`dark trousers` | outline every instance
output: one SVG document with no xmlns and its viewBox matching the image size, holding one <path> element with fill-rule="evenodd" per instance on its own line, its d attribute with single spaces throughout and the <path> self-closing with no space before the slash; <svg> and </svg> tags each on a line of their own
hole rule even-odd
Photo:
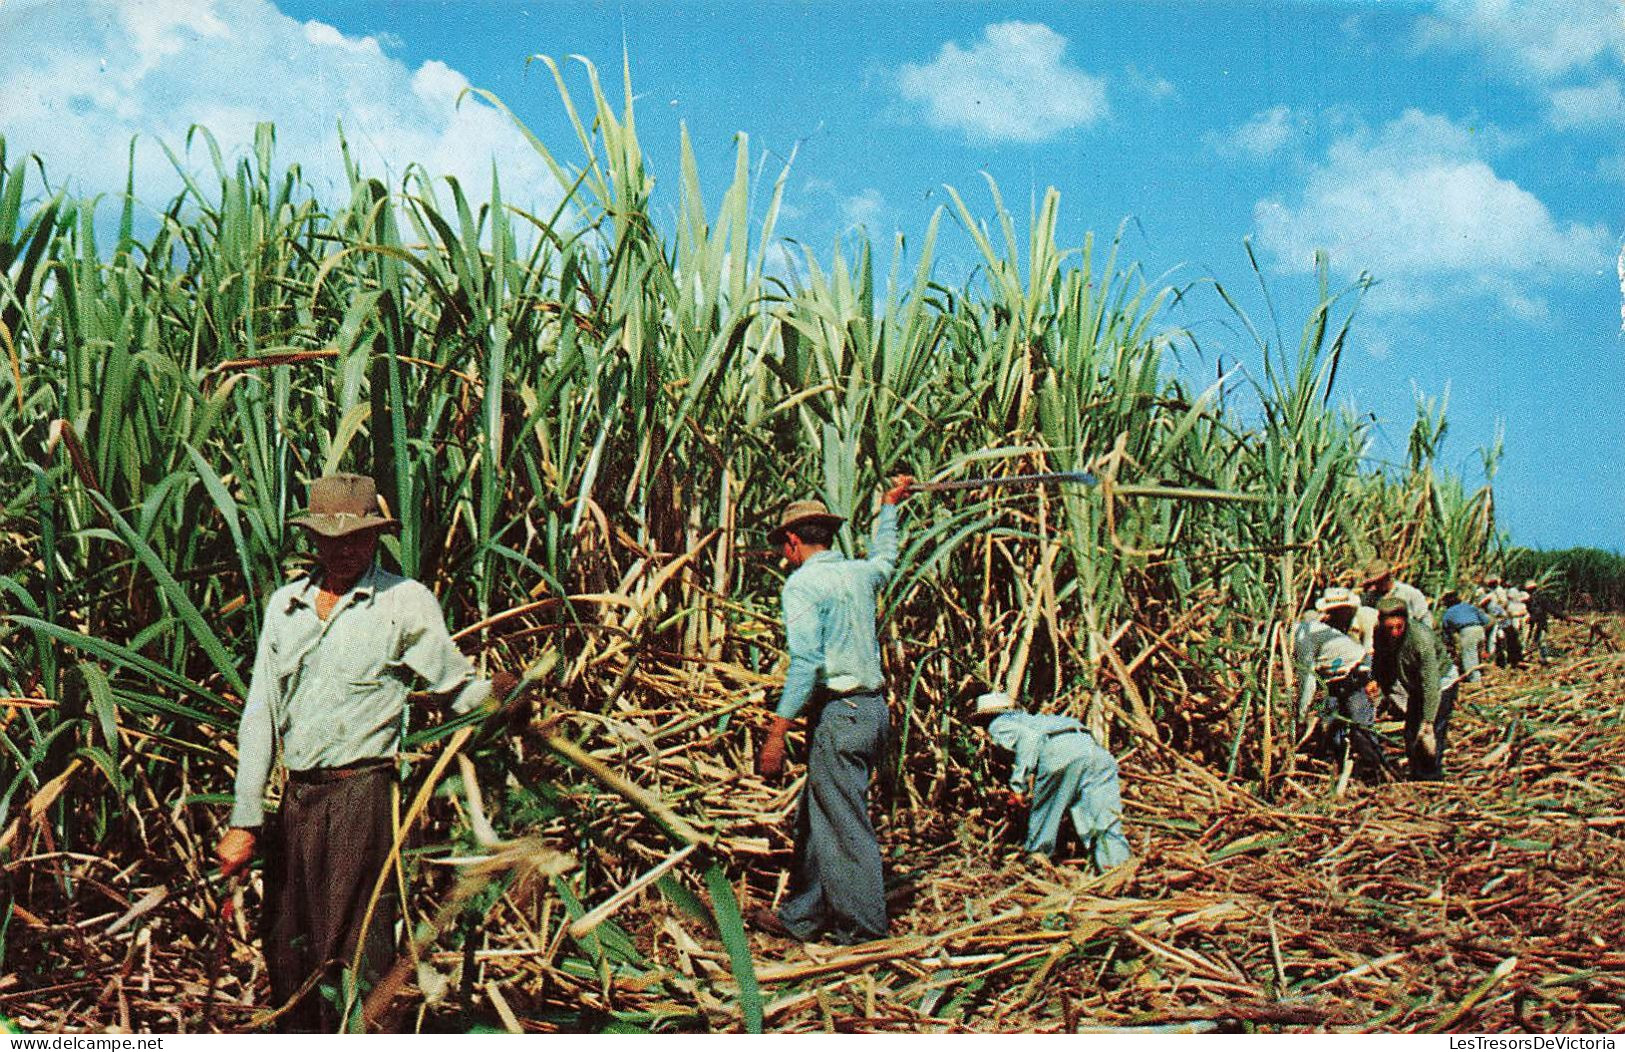
<svg viewBox="0 0 1625 1052">
<path fill-rule="evenodd" d="M 1403 705 L 1405 713 L 1404 735 L 1409 775 L 1412 780 L 1436 780 L 1443 777 L 1443 767 L 1447 746 L 1448 724 L 1457 696 L 1457 688 L 1452 686 L 1442 691 L 1439 705 L 1433 723 L 1437 753 L 1431 760 L 1422 753 L 1417 740 L 1423 718 L 1423 694 L 1416 684 L 1407 685 L 1401 680 L 1391 688 L 1391 695 Z"/>
<path fill-rule="evenodd" d="M 878 692 L 835 697 L 822 707 L 812 730 L 807 779 L 798 811 L 791 895 L 780 911 L 780 919 L 797 938 L 808 940 L 824 936 L 837 943 L 850 943 L 885 937 L 888 930 L 881 854 L 868 810 L 868 786 L 884 755 L 889 733 L 889 714 L 883 697 Z"/>
<path fill-rule="evenodd" d="M 394 882 L 386 882 L 364 931 L 363 921 L 374 886 L 389 857 L 392 840 L 392 767 L 379 766 L 340 780 L 318 783 L 289 780 L 278 819 L 267 846 L 264 946 L 275 1007 L 281 1008 L 319 972 L 322 976 L 277 1023 L 282 1032 L 337 1032 L 344 1020 L 345 976 L 351 967 L 358 944 L 363 947 L 357 977 L 368 987 L 392 961 L 397 909 Z"/>
</svg>

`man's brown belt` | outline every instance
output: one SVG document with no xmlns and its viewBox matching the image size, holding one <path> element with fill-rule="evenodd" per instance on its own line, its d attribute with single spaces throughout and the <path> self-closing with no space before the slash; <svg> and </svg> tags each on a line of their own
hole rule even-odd
<svg viewBox="0 0 1625 1052">
<path fill-rule="evenodd" d="M 372 758 L 337 767 L 315 768 L 295 771 L 290 769 L 288 776 L 291 781 L 303 784 L 325 784 L 377 771 L 386 771 L 393 762 L 386 758 Z"/>
</svg>

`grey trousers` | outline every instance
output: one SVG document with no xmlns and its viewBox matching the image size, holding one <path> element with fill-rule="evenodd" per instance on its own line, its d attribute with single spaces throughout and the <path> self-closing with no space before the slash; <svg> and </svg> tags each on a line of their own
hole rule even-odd
<svg viewBox="0 0 1625 1052">
<path fill-rule="evenodd" d="M 1459 630 L 1456 636 L 1456 648 L 1457 664 L 1463 675 L 1463 682 L 1476 683 L 1480 681 L 1480 672 L 1478 671 L 1480 651 L 1484 643 L 1485 636 L 1484 627 L 1477 625 L 1470 625 Z"/>
<path fill-rule="evenodd" d="M 871 777 L 882 761 L 889 734 L 889 713 L 882 695 L 875 693 L 835 698 L 825 705 L 812 730 L 807 779 L 798 814 L 791 893 L 778 915 L 790 932 L 803 941 L 823 937 L 838 943 L 850 943 L 885 937 L 888 927 L 880 848 L 869 815 L 867 795 Z"/>
<path fill-rule="evenodd" d="M 1063 815 L 1069 815 L 1081 844 L 1090 851 L 1097 866 L 1102 872 L 1130 859 L 1132 852 L 1122 831 L 1119 771 L 1115 758 L 1086 732 L 1052 736 L 1045 746 L 1035 779 L 1024 851 L 1054 856 Z"/>
<path fill-rule="evenodd" d="M 341 991 L 341 975 L 350 967 L 358 943 L 363 947 L 359 978 L 368 983 L 376 980 L 393 957 L 396 902 L 393 885 L 386 884 L 365 932 L 361 923 L 377 877 L 388 859 L 393 837 L 391 809 L 392 768 L 386 766 L 325 784 L 288 783 L 276 829 L 267 846 L 264 946 L 275 1007 L 282 1007 L 318 970 L 323 976 L 277 1024 L 282 1032 L 336 1032 L 343 1016 L 323 994 L 322 985 Z"/>
</svg>

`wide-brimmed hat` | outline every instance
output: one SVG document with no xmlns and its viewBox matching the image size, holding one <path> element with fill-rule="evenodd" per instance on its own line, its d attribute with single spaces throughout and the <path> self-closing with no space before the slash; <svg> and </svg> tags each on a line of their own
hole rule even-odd
<svg viewBox="0 0 1625 1052">
<path fill-rule="evenodd" d="M 1389 576 L 1393 573 L 1393 566 L 1388 560 L 1381 558 L 1374 558 L 1367 564 L 1362 572 L 1362 583 L 1368 584 Z"/>
<path fill-rule="evenodd" d="M 1540 587 L 1539 582 L 1533 579 L 1529 579 L 1523 585 L 1523 590 L 1528 591 L 1534 590 Z"/>
<path fill-rule="evenodd" d="M 1501 579 L 1498 575 L 1492 574 L 1487 574 L 1484 579 L 1484 584 L 1489 585 L 1497 585 L 1501 584 Z"/>
<path fill-rule="evenodd" d="M 399 529 L 399 521 L 383 513 L 375 482 L 371 477 L 354 474 L 336 474 L 320 478 L 310 485 L 309 507 L 304 514 L 289 521 L 326 537 L 338 537 L 366 530 Z"/>
<path fill-rule="evenodd" d="M 972 717 L 984 717 L 1013 711 L 1017 708 L 1013 697 L 1007 693 L 1000 691 L 982 693 L 975 700 Z"/>
<path fill-rule="evenodd" d="M 1404 599 L 1396 596 L 1388 596 L 1379 601 L 1376 607 L 1379 617 L 1394 613 L 1402 613 L 1409 617 L 1409 607 Z"/>
<path fill-rule="evenodd" d="M 1350 674 L 1361 666 L 1366 657 L 1365 649 L 1361 644 L 1345 636 L 1341 636 L 1326 641 L 1321 647 L 1315 661 L 1315 670 L 1328 678 L 1334 679 Z"/>
<path fill-rule="evenodd" d="M 846 519 L 842 516 L 832 514 L 821 500 L 803 500 L 793 502 L 787 506 L 781 516 L 779 525 L 767 535 L 771 544 L 782 544 L 786 538 L 786 533 L 793 527 L 799 525 L 824 525 L 833 529 L 840 526 Z"/>
<path fill-rule="evenodd" d="M 1315 610 L 1322 612 L 1340 608 L 1351 608 L 1357 610 L 1362 606 L 1361 598 L 1349 588 L 1343 587 L 1327 587 L 1315 604 Z"/>
</svg>

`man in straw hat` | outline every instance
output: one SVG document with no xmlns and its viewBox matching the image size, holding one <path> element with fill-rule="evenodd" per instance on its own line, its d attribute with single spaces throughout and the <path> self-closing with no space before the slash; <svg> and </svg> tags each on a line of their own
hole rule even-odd
<svg viewBox="0 0 1625 1052">
<path fill-rule="evenodd" d="M 1429 601 L 1419 589 L 1395 579 L 1393 565 L 1386 559 L 1379 557 L 1371 560 L 1361 574 L 1364 587 L 1363 603 L 1370 606 L 1377 606 L 1383 598 L 1390 596 L 1398 597 L 1406 602 L 1411 620 L 1430 629 L 1434 626 Z"/>
<path fill-rule="evenodd" d="M 329 998 L 351 996 L 353 980 L 374 981 L 393 954 L 396 914 L 391 882 L 373 898 L 393 842 L 393 762 L 403 734 L 407 693 L 415 687 L 451 699 L 458 714 L 493 704 L 493 684 L 480 677 L 450 638 L 436 597 L 424 585 L 382 570 L 374 560 L 380 534 L 399 525 L 382 511 L 372 478 L 340 473 L 312 483 L 308 512 L 291 521 L 307 530 L 316 547 L 316 570 L 278 589 L 268 602 L 238 736 L 238 768 L 230 827 L 216 846 L 222 870 L 231 875 L 247 866 L 262 838 L 266 847 L 265 950 L 274 1001 L 288 1010 L 277 1021 L 284 1031 L 337 1030 L 346 1019 Z M 276 745 L 288 774 L 280 811 L 263 839 L 263 799 Z M 511 695 L 515 677 L 500 672 L 495 679 L 499 696 Z"/>
<path fill-rule="evenodd" d="M 1404 733 L 1409 773 L 1412 780 L 1436 780 L 1443 777 L 1442 764 L 1447 742 L 1447 725 L 1455 702 L 1456 687 L 1443 688 L 1443 683 L 1453 678 L 1449 663 L 1431 629 L 1411 619 L 1409 606 L 1402 597 L 1389 596 L 1378 603 L 1377 647 L 1372 664 L 1373 683 L 1385 700 L 1405 713 Z"/>
<path fill-rule="evenodd" d="M 1081 843 L 1101 872 L 1127 861 L 1133 855 L 1122 830 L 1119 772 L 1115 758 L 1074 717 L 1028 713 L 1017 707 L 1012 697 L 1004 692 L 987 692 L 976 698 L 970 721 L 984 728 L 991 741 L 1014 754 L 1008 785 L 1012 806 L 1030 805 L 1024 849 L 1032 857 L 1048 861 L 1056 851 L 1063 817 L 1069 817 Z"/>
<path fill-rule="evenodd" d="M 1359 595 L 1348 587 L 1333 586 L 1327 588 L 1299 622 L 1294 634 L 1294 668 L 1299 678 L 1300 690 L 1298 712 L 1300 720 L 1309 712 L 1317 691 L 1318 681 L 1315 673 L 1316 661 L 1329 642 L 1340 638 L 1358 643 L 1353 637 L 1353 628 L 1363 607 Z"/>
<path fill-rule="evenodd" d="M 842 519 L 817 500 L 792 502 L 769 537 L 793 569 L 781 593 L 790 662 L 776 715 L 758 758 L 759 774 L 778 777 L 784 764 L 786 733 L 796 719 L 806 716 L 811 728 L 807 778 L 798 813 L 790 897 L 777 913 L 757 907 L 748 917 L 760 930 L 805 941 L 821 938 L 844 944 L 885 937 L 888 925 L 880 849 L 868 811 L 867 794 L 872 774 L 882 760 L 890 731 L 876 626 L 878 593 L 893 571 L 898 552 L 897 507 L 915 480 L 903 474 L 883 496 L 866 559 L 845 559 L 831 548 Z"/>
</svg>

